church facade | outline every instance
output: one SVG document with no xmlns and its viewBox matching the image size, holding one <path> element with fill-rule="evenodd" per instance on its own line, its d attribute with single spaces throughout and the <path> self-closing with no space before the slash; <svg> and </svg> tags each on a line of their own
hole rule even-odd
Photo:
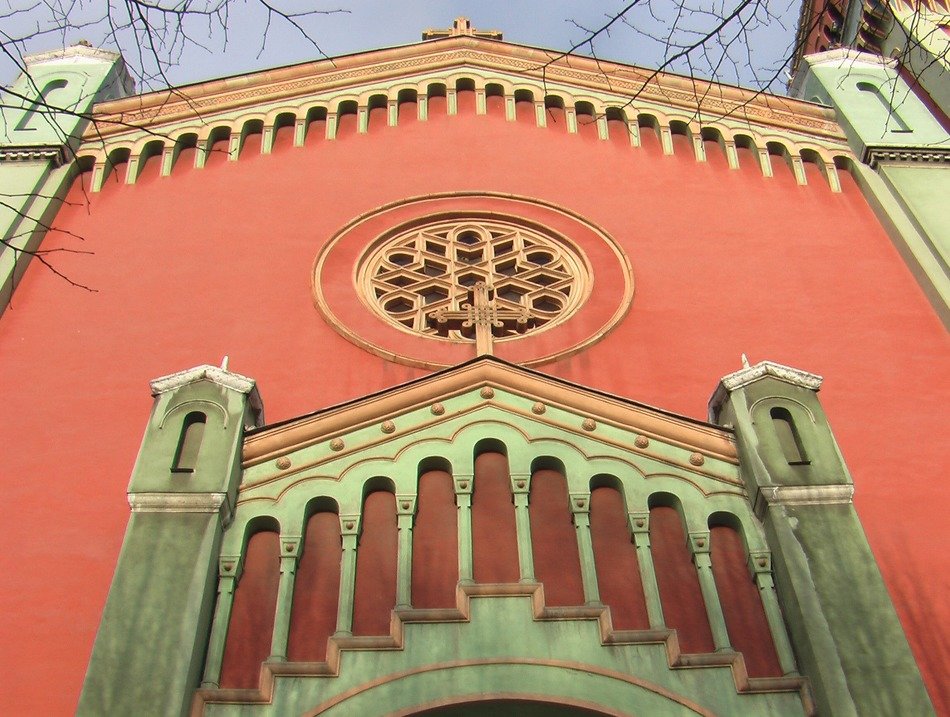
<svg viewBox="0 0 950 717">
<path fill-rule="evenodd" d="M 88 48 L 36 60 L 50 71 L 49 93 L 69 90 L 77 66 L 97 99 L 83 137 L 41 137 L 24 105 L 0 164 L 5 188 L 32 171 L 31 198 L 52 230 L 23 233 L 23 208 L 9 220 L 8 240 L 30 242 L 2 254 L 9 302 L 0 320 L 4 498 L 10 509 L 4 593 L 10 713 L 162 714 L 929 714 L 950 709 L 945 687 L 946 559 L 933 547 L 948 500 L 941 472 L 949 364 L 942 316 L 863 190 L 850 131 L 823 105 L 512 44 L 460 21 L 418 43 L 125 98 L 120 58 Z"/>
</svg>

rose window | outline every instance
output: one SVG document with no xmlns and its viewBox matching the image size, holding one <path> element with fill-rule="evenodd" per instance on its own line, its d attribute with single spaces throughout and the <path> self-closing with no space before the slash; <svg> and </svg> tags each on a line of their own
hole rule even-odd
<svg viewBox="0 0 950 717">
<path fill-rule="evenodd" d="M 364 298 L 374 311 L 389 322 L 406 330 L 436 337 L 440 335 L 434 316 L 467 309 L 473 304 L 476 285 L 483 283 L 488 287 L 492 310 L 501 316 L 517 313 L 529 319 L 516 324 L 500 322 L 493 330 L 494 337 L 502 339 L 525 332 L 536 332 L 564 320 L 580 306 L 590 289 L 590 274 L 585 261 L 578 250 L 554 233 L 516 220 L 493 217 L 436 220 L 384 235 L 358 268 L 358 282 Z M 472 331 L 457 328 L 440 334 L 453 339 L 472 339 Z"/>
</svg>

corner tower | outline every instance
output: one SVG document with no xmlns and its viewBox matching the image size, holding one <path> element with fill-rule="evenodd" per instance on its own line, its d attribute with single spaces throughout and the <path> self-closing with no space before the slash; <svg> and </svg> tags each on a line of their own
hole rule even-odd
<svg viewBox="0 0 950 717">
<path fill-rule="evenodd" d="M 6 308 L 18 281 L 56 215 L 77 169 L 72 161 L 81 136 L 90 127 L 94 102 L 122 97 L 133 91 L 133 83 L 119 54 L 81 43 L 65 49 L 25 56 L 24 71 L 12 86 L 4 91 L 9 96 L 0 110 L 0 124 L 4 129 L 0 139 L 0 191 L 8 198 L 0 208 L 0 312 Z"/>
</svg>

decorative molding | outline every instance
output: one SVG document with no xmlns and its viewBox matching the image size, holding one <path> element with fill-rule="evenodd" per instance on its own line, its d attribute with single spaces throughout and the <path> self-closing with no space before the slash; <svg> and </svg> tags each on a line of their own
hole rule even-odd
<svg viewBox="0 0 950 717">
<path fill-rule="evenodd" d="M 788 383 L 815 391 L 819 390 L 823 380 L 821 376 L 802 370 L 769 361 L 762 361 L 754 366 L 748 367 L 727 375 L 721 379 L 722 386 L 731 392 L 767 376 L 773 377 Z"/>
<path fill-rule="evenodd" d="M 826 485 L 798 486 L 764 486 L 759 489 L 760 498 L 764 500 L 767 505 L 818 505 L 849 504 L 853 502 L 854 486 L 850 484 L 830 484 Z"/>
<path fill-rule="evenodd" d="M 299 102 L 303 97 L 375 81 L 391 83 L 400 77 L 467 66 L 491 71 L 515 73 L 547 83 L 560 81 L 584 89 L 611 93 L 623 104 L 631 97 L 717 117 L 735 116 L 789 129 L 840 138 L 841 133 L 830 111 L 803 101 L 636 67 L 502 42 L 463 36 L 291 66 L 103 103 L 95 109 L 113 123 L 103 125 L 99 134 L 86 136 L 95 142 L 106 136 L 141 133 L 140 129 L 129 130 L 127 124 L 140 124 L 143 128 L 180 120 L 199 112 L 207 119 L 211 114 L 263 102 L 286 100 Z"/>
<path fill-rule="evenodd" d="M 64 145 L 9 145 L 0 147 L 0 162 L 50 161 L 55 169 L 61 166 L 66 162 L 66 150 Z"/>
<path fill-rule="evenodd" d="M 533 622 L 547 622 L 557 620 L 589 620 L 597 622 L 602 644 L 610 646 L 664 644 L 668 669 L 675 670 L 708 667 L 729 667 L 736 693 L 798 692 L 805 715 L 815 715 L 815 707 L 806 680 L 798 675 L 762 678 L 749 677 L 743 655 L 732 650 L 712 653 L 686 654 L 681 649 L 676 631 L 667 629 L 629 630 L 614 629 L 609 608 L 601 606 L 548 607 L 545 603 L 543 585 L 532 583 L 486 583 L 457 586 L 455 607 L 442 609 L 397 609 L 393 611 L 389 635 L 371 636 L 333 636 L 328 640 L 326 660 L 322 662 L 267 661 L 262 664 L 259 689 L 202 688 L 196 691 L 190 714 L 201 715 L 208 704 L 273 704 L 276 676 L 286 676 L 300 679 L 308 677 L 322 678 L 340 675 L 342 653 L 351 651 L 380 650 L 401 650 L 405 643 L 405 624 L 412 623 L 470 622 L 471 618 L 471 600 L 498 597 L 530 599 Z M 441 669 L 454 664 L 512 664 L 525 663 L 569 666 L 572 670 L 591 669 L 590 665 L 532 658 L 485 658 L 457 663 L 440 663 L 419 668 L 419 672 Z M 595 671 L 643 686 L 634 676 L 596 667 Z M 343 692 L 320 704 L 319 711 L 344 701 L 349 693 Z M 393 680 L 390 674 L 368 684 Z"/>
<path fill-rule="evenodd" d="M 867 164 L 876 169 L 880 163 L 889 162 L 922 163 L 950 164 L 950 147 L 945 148 L 935 147 L 892 147 L 870 146 L 865 149 L 863 161 Z"/>
<path fill-rule="evenodd" d="M 521 311 L 524 315 L 524 325 L 495 320 L 491 331 L 496 339 L 514 338 L 556 325 L 570 317 L 589 294 L 590 270 L 579 246 L 542 226 L 516 218 L 478 213 L 411 221 L 388 231 L 367 247 L 357 263 L 357 290 L 363 303 L 395 328 L 445 341 L 474 341 L 474 329 L 465 322 L 460 329 L 443 330 L 435 319 L 462 311 L 473 304 L 469 293 L 481 282 L 487 285 L 499 314 Z"/>
<path fill-rule="evenodd" d="M 202 365 L 154 379 L 150 383 L 152 395 L 157 396 L 166 392 L 179 389 L 189 384 L 202 380 L 206 380 L 235 391 L 245 394 L 250 394 L 255 388 L 255 381 L 248 377 L 217 367 L 209 365 Z"/>
<path fill-rule="evenodd" d="M 231 513 L 231 506 L 226 493 L 215 492 L 209 493 L 148 493 L 127 493 L 128 502 L 133 513 L 220 513 L 226 522 L 230 521 Z"/>
<path fill-rule="evenodd" d="M 821 376 L 802 370 L 769 361 L 763 361 L 753 366 L 746 366 L 740 370 L 722 377 L 708 404 L 710 419 L 714 420 L 729 393 L 767 377 L 771 377 L 790 384 L 818 392 L 823 381 Z"/>
<path fill-rule="evenodd" d="M 731 433 L 720 428 L 616 397 L 610 396 L 491 357 L 482 357 L 430 376 L 424 377 L 357 401 L 340 405 L 253 432 L 245 437 L 243 459 L 245 468 L 286 455 L 290 451 L 318 443 L 347 432 L 352 433 L 367 425 L 378 425 L 387 419 L 397 421 L 399 416 L 428 404 L 430 411 L 452 397 L 486 388 L 492 388 L 493 396 L 505 392 L 524 397 L 529 403 L 523 411 L 526 416 L 539 415 L 529 411 L 531 406 L 539 401 L 548 407 L 547 414 L 555 407 L 577 415 L 592 417 L 597 423 L 617 426 L 680 446 L 691 452 L 700 451 L 704 456 L 731 463 L 737 463 L 735 443 Z"/>
<path fill-rule="evenodd" d="M 82 59 L 100 60 L 109 63 L 113 63 L 123 58 L 120 53 L 99 48 L 80 42 L 80 43 L 66 48 L 36 53 L 23 56 L 22 61 L 27 68 L 37 64 L 48 62 Z"/>
</svg>

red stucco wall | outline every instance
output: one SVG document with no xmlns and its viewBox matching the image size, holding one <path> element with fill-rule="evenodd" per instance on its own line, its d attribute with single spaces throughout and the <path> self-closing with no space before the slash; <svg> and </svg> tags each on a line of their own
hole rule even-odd
<svg viewBox="0 0 950 717">
<path fill-rule="evenodd" d="M 68 714 L 74 709 L 128 515 L 124 492 L 150 406 L 147 380 L 230 354 L 232 370 L 257 378 L 271 423 L 380 389 L 426 373 L 377 358 L 345 340 L 325 324 L 313 306 L 309 280 L 315 257 L 327 238 L 352 218 L 385 203 L 432 192 L 483 190 L 536 197 L 579 213 L 611 234 L 629 255 L 637 284 L 633 305 L 624 322 L 604 340 L 572 358 L 539 368 L 552 374 L 701 419 L 719 376 L 738 369 L 740 352 L 824 374 L 822 399 L 856 482 L 856 506 L 938 707 L 950 712 L 950 696 L 939 685 L 950 667 L 947 551 L 938 549 L 947 506 L 948 336 L 860 195 L 846 176 L 844 194 L 833 194 L 814 172 L 808 186 L 799 188 L 782 164 L 765 180 L 747 154 L 740 171 L 729 170 L 720 154 L 699 165 L 683 143 L 667 158 L 648 134 L 644 147 L 536 128 L 529 122 L 509 123 L 499 114 L 476 116 L 465 101 L 461 115 L 447 118 L 443 102 L 434 101 L 430 120 L 388 129 L 374 111 L 369 135 L 358 135 L 344 123 L 339 140 L 293 148 L 285 130 L 273 155 L 261 156 L 253 137 L 237 163 L 216 155 L 204 170 L 188 168 L 192 153 L 184 152 L 171 178 L 160 178 L 154 159 L 134 187 L 111 182 L 100 195 L 84 196 L 78 183 L 56 224 L 86 239 L 50 235 L 45 246 L 83 248 L 95 255 L 53 254 L 55 266 L 97 293 L 74 288 L 34 262 L 0 323 L 0 505 L 4 506 L 1 599 L 4 686 L 0 700 L 4 714 Z"/>
</svg>

